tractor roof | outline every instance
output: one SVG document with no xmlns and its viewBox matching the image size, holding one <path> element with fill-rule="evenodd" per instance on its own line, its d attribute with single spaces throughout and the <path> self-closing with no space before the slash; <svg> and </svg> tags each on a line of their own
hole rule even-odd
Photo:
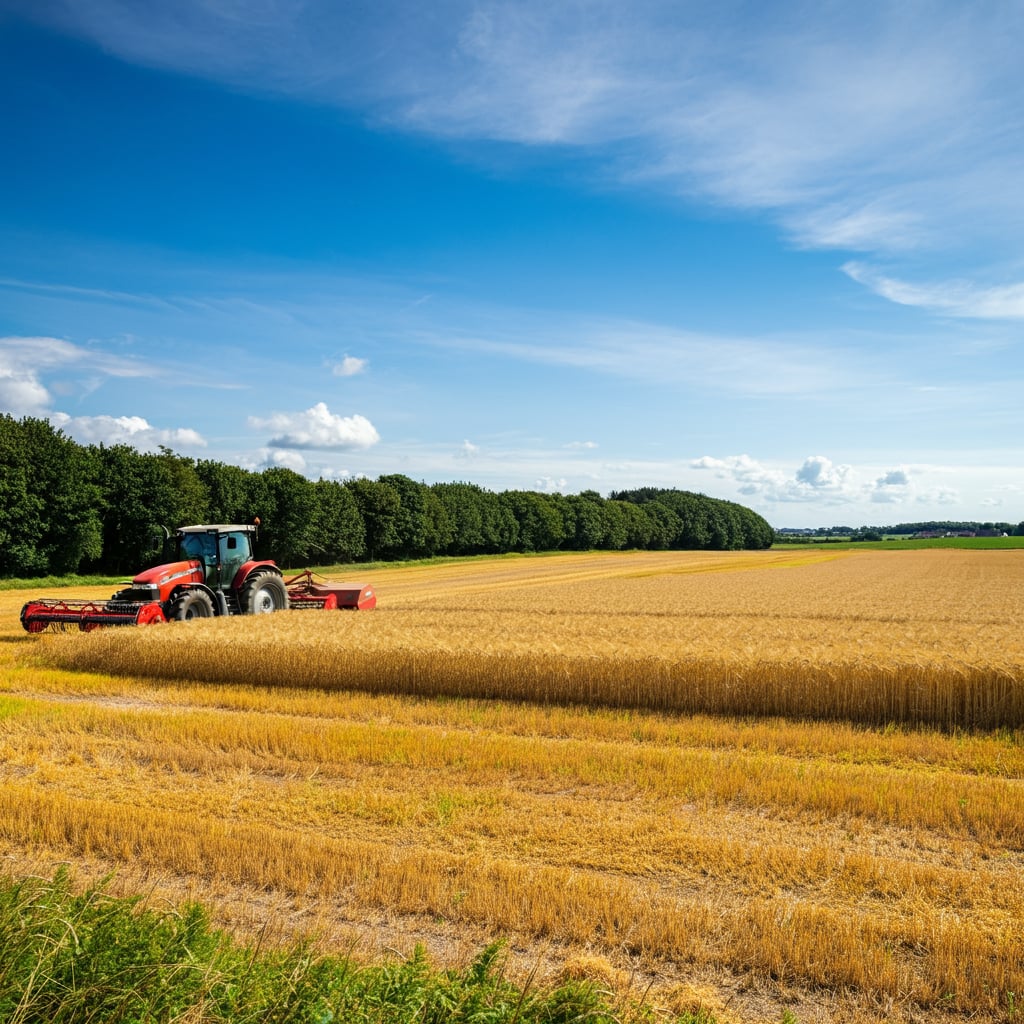
<svg viewBox="0 0 1024 1024">
<path fill-rule="evenodd" d="M 179 534 L 216 532 L 220 533 L 233 532 L 256 532 L 257 526 L 250 524 L 243 525 L 235 524 L 209 524 L 207 525 L 196 525 L 181 527 L 176 531 Z"/>
</svg>

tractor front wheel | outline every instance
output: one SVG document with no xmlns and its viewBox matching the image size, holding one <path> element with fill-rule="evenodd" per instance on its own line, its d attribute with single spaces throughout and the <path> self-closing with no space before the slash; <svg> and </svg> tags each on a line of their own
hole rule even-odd
<svg viewBox="0 0 1024 1024">
<path fill-rule="evenodd" d="M 282 578 L 275 573 L 269 572 L 256 573 L 245 582 L 240 595 L 240 604 L 243 614 L 264 614 L 287 609 L 289 604 L 288 593 Z"/>
<path fill-rule="evenodd" d="M 169 618 L 174 620 L 183 621 L 199 618 L 209 618 L 215 615 L 214 605 L 209 595 L 204 590 L 193 589 L 185 591 L 173 601 L 171 605 Z"/>
</svg>

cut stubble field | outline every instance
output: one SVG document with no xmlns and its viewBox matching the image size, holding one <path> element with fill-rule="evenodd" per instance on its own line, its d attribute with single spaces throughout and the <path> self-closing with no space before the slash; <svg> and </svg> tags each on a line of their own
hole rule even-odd
<svg viewBox="0 0 1024 1024">
<path fill-rule="evenodd" d="M 373 574 L 382 603 L 375 613 L 306 612 L 37 638 L 19 633 L 17 591 L 0 602 L 0 772 L 0 841 L 11 875 L 72 863 L 84 881 L 113 869 L 121 889 L 201 899 L 241 933 L 320 934 L 324 943 L 368 955 L 425 942 L 439 963 L 463 962 L 494 937 L 506 937 L 521 972 L 579 973 L 667 1012 L 704 1007 L 721 1020 L 916 1020 L 934 1016 L 1010 1021 L 1024 987 L 1024 639 L 1024 551 L 835 552 L 817 550 L 553 556 L 390 568 Z"/>
</svg>

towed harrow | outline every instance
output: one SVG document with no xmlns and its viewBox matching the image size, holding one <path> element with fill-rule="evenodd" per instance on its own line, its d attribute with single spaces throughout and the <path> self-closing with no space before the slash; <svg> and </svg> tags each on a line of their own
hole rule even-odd
<svg viewBox="0 0 1024 1024">
<path fill-rule="evenodd" d="M 347 609 L 370 610 L 376 607 L 376 595 L 372 586 L 367 584 L 330 581 L 311 570 L 305 571 L 285 581 L 290 607 L 296 609 Z"/>
</svg>

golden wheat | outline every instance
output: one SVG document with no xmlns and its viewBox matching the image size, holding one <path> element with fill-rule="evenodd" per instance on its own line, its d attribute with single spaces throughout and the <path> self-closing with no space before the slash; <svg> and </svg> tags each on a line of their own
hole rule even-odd
<svg viewBox="0 0 1024 1024">
<path fill-rule="evenodd" d="M 331 924 L 379 921 L 396 942 L 405 921 L 411 935 L 509 935 L 522 945 L 555 944 L 572 963 L 596 957 L 628 976 L 638 968 L 665 978 L 668 1004 L 697 978 L 716 983 L 714 1005 L 745 1006 L 728 979 L 745 976 L 831 1020 L 907 1019 L 939 1007 L 979 1019 L 999 1020 L 1022 985 L 1024 746 L 1019 714 L 1022 647 L 1011 623 L 1021 610 L 1021 564 L 1014 552 L 914 552 L 851 556 L 768 554 L 570 556 L 387 571 L 377 582 L 384 602 L 374 614 L 307 613 L 45 638 L 20 636 L 7 600 L 0 607 L 0 666 L 0 846 L 13 863 L 36 864 L 46 855 L 102 870 L 117 866 L 141 885 L 216 894 L 222 906 L 313 908 Z M 234 918 L 260 923 L 252 908 Z"/>
</svg>

